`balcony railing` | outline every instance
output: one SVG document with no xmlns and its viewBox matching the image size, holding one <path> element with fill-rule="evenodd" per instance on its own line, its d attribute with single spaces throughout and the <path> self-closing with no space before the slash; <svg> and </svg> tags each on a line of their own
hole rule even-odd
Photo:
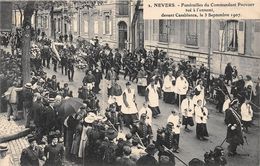
<svg viewBox="0 0 260 166">
<path fill-rule="evenodd" d="M 198 46 L 198 36 L 196 35 L 187 35 L 186 38 L 186 43 L 187 45 Z"/>
</svg>

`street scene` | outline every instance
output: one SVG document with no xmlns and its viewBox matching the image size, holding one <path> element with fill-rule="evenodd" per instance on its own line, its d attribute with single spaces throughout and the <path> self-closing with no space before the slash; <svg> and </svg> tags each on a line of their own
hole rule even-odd
<svg viewBox="0 0 260 166">
<path fill-rule="evenodd" d="M 260 37 L 260 20 L 143 20 L 143 0 L 111 0 L 103 1 L 99 0 L 79 1 L 68 0 L 66 1 L 10 1 L 0 2 L 1 13 L 0 42 L 0 88 L 2 97 L 0 103 L 0 165 L 29 166 L 39 165 L 52 166 L 118 165 L 137 166 L 155 165 L 188 166 L 258 166 L 260 157 L 259 149 L 260 75 L 260 49 L 258 45 Z"/>
</svg>

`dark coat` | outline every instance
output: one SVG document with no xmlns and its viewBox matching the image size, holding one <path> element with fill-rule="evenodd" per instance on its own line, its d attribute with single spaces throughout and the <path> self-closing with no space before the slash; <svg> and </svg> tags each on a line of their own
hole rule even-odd
<svg viewBox="0 0 260 166">
<path fill-rule="evenodd" d="M 47 160 L 46 161 L 45 166 L 61 166 L 62 164 L 62 162 L 64 154 L 64 147 L 60 144 L 58 144 L 54 146 L 50 144 L 46 146 L 44 150 L 45 155 L 46 157 L 48 153 L 49 155 L 47 156 L 49 156 Z"/>
<path fill-rule="evenodd" d="M 43 151 L 38 147 L 36 147 L 34 151 L 32 148 L 33 147 L 29 147 L 25 149 L 24 148 L 21 155 L 20 162 L 21 166 L 39 166 L 39 160 L 40 158 L 41 160 L 44 155 Z"/>
<path fill-rule="evenodd" d="M 136 166 L 154 166 L 158 165 L 158 163 L 156 159 L 152 156 L 148 154 L 144 156 L 143 156 L 138 159 L 136 164 L 138 165 Z"/>
<path fill-rule="evenodd" d="M 229 65 L 227 65 L 225 69 L 225 73 L 226 79 L 232 79 L 233 68 Z"/>
<path fill-rule="evenodd" d="M 32 111 L 32 115 L 34 116 L 32 116 L 34 121 L 34 123 L 36 126 L 40 126 L 41 124 L 41 120 L 40 120 L 43 113 L 44 106 L 43 105 L 41 101 L 37 101 L 32 104 L 32 109 L 31 107 Z"/>
<path fill-rule="evenodd" d="M 243 136 L 241 122 L 241 117 L 234 109 L 230 108 L 226 110 L 225 121 L 226 124 L 228 125 L 227 130 L 227 136 L 226 136 L 228 144 L 229 143 L 235 143 L 239 145 L 243 145 L 244 141 L 243 140 Z M 233 131 L 231 128 L 235 123 L 237 126 Z"/>
</svg>

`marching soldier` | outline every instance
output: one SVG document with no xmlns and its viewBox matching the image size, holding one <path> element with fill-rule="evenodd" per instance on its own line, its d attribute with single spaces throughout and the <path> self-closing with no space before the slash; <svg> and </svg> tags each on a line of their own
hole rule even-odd
<svg viewBox="0 0 260 166">
<path fill-rule="evenodd" d="M 193 118 L 194 112 L 194 103 L 191 97 L 191 95 L 192 94 L 188 93 L 186 98 L 182 101 L 181 105 L 182 119 L 182 125 L 185 125 L 185 131 L 190 131 L 190 128 L 189 130 L 188 125 L 193 126 L 194 126 Z"/>
<path fill-rule="evenodd" d="M 149 145 L 151 140 L 153 136 L 152 129 L 151 125 L 146 123 L 145 120 L 146 122 L 146 114 L 142 114 L 140 118 L 140 122 L 136 125 L 133 126 L 131 133 L 133 134 L 137 133 L 141 140 L 139 141 L 142 141 L 143 145 L 145 146 Z"/>
<path fill-rule="evenodd" d="M 174 152 L 179 153 L 178 148 L 178 144 L 175 138 L 175 135 L 173 131 L 174 125 L 172 122 L 168 122 L 166 126 L 166 128 L 164 132 L 163 145 Z"/>
</svg>

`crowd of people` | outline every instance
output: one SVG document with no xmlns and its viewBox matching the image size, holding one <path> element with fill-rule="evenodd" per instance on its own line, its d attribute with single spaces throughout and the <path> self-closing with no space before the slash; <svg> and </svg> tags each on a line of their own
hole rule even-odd
<svg viewBox="0 0 260 166">
<path fill-rule="evenodd" d="M 190 128 L 196 124 L 196 137 L 202 141 L 207 141 L 209 136 L 207 128 L 208 110 L 206 104 L 208 97 L 217 99 L 217 109 L 221 112 L 225 112 L 225 122 L 227 126 L 227 140 L 229 144 L 228 153 L 231 157 L 237 154 L 236 147 L 244 143 L 243 131 L 248 131 L 252 121 L 253 113 L 250 102 L 259 96 L 259 82 L 254 90 L 252 79 L 249 75 L 244 81 L 229 63 L 224 75 L 221 75 L 217 78 L 210 77 L 210 71 L 202 64 L 199 69 L 184 60 L 177 63 L 162 50 L 157 49 L 148 52 L 144 49 L 137 50 L 132 53 L 125 49 L 122 54 L 118 49 L 112 50 L 108 44 L 101 46 L 96 38 L 94 44 L 78 43 L 77 48 L 71 43 L 56 43 L 44 36 L 39 41 L 33 42 L 31 50 L 31 59 L 32 77 L 31 82 L 26 83 L 22 87 L 20 58 L 2 50 L 4 56 L 1 57 L 1 85 L 5 85 L 2 92 L 4 104 L 8 113 L 8 121 L 13 113 L 13 120 L 19 120 L 18 110 L 22 108 L 27 127 L 32 129 L 32 135 L 27 136 L 31 147 L 24 149 L 21 155 L 21 165 L 39 165 L 39 159 L 44 160 L 46 165 L 62 165 L 64 157 L 74 162 L 80 162 L 84 164 L 97 165 L 175 165 L 176 153 L 179 153 L 179 141 L 181 130 L 181 126 L 185 126 L 185 132 L 190 132 Z M 59 66 L 62 74 L 68 75 L 68 81 L 74 81 L 74 68 L 83 64 L 86 75 L 82 81 L 82 85 L 78 90 L 78 96 L 82 101 L 82 105 L 76 112 L 65 116 L 60 105 L 76 96 L 71 90 L 67 82 L 62 87 L 54 74 L 49 78 L 43 68 L 53 66 L 54 72 L 58 72 Z M 159 102 L 161 97 L 165 103 L 176 104 L 181 111 L 173 110 L 165 123 L 165 127 L 159 128 L 155 134 L 152 128 L 152 120 L 161 113 Z M 190 165 L 198 163 L 221 165 L 228 164 L 223 156 L 223 151 L 222 147 L 216 147 L 212 156 L 206 154 L 204 162 L 197 159 L 190 160 Z M 100 85 L 101 79 L 106 82 L 108 101 L 108 106 L 107 110 L 101 110 L 97 96 L 101 89 Z M 137 94 L 144 97 L 143 107 L 138 111 L 136 101 L 136 93 L 132 83 L 136 81 L 137 85 Z M 122 71 L 124 79 L 130 77 L 123 88 L 117 82 Z M 226 86 L 231 81 L 231 94 Z M 234 81 L 232 77 L 239 78 Z"/>
</svg>

